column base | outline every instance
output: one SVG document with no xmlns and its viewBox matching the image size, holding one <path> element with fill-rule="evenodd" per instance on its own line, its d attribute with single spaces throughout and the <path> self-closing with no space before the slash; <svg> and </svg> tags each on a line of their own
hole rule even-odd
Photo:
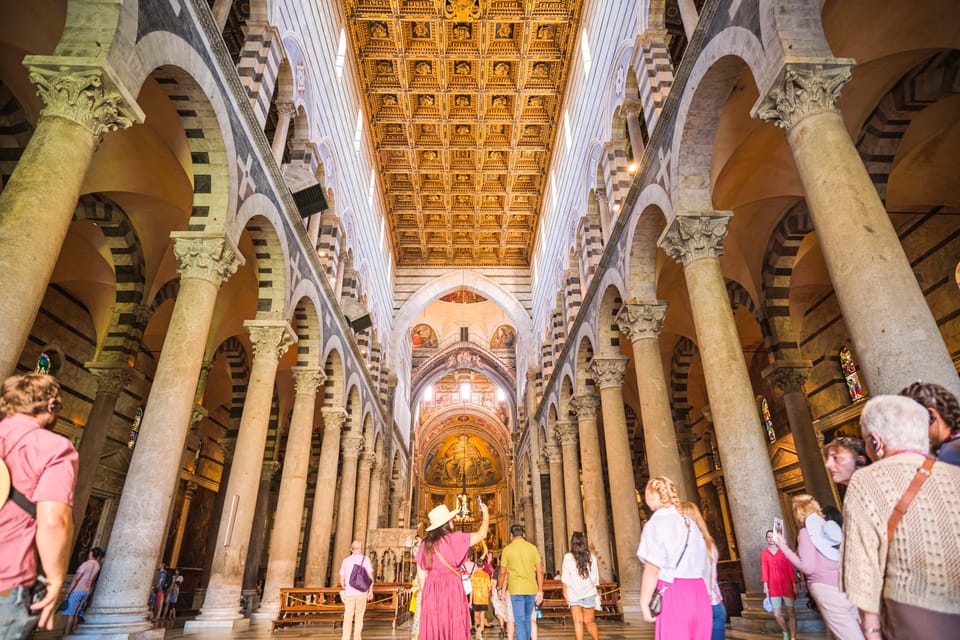
<svg viewBox="0 0 960 640">
<path fill-rule="evenodd" d="M 280 605 L 279 600 L 272 602 L 261 602 L 258 610 L 250 615 L 250 620 L 251 624 L 265 624 L 271 622 L 276 619 L 279 612 Z"/>
<path fill-rule="evenodd" d="M 76 638 L 93 637 L 105 640 L 158 640 L 163 638 L 166 630 L 162 628 L 154 628 L 153 624 L 148 620 L 149 612 L 146 608 L 142 612 L 122 614 L 103 614 L 91 613 L 87 614 L 84 624 L 77 626 L 69 638 Z"/>
<path fill-rule="evenodd" d="M 197 618 L 187 621 L 184 626 L 184 634 L 201 634 L 210 629 L 229 629 L 244 628 L 250 626 L 250 620 L 242 616 L 237 609 L 217 609 L 203 610 Z"/>
<path fill-rule="evenodd" d="M 645 625 L 652 626 L 652 623 L 647 623 L 643 620 L 642 613 L 639 603 L 639 591 L 620 591 L 620 603 L 624 618 L 625 623 L 633 625 Z"/>
</svg>

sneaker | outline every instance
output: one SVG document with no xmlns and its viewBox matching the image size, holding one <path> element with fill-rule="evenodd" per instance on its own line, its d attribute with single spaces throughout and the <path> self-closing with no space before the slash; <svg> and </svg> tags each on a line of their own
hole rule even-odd
<svg viewBox="0 0 960 640">
<path fill-rule="evenodd" d="M 784 631 L 782 635 L 783 635 L 783 640 L 791 640 L 790 635 L 789 637 L 789 632 Z"/>
</svg>

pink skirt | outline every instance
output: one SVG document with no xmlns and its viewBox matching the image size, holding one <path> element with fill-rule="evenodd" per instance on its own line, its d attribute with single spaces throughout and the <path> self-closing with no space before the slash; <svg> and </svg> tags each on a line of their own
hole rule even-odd
<svg viewBox="0 0 960 640">
<path fill-rule="evenodd" d="M 662 595 L 662 610 L 656 621 L 655 632 L 655 640 L 710 640 L 712 629 L 712 608 L 709 595 L 703 580 L 699 578 L 693 579 L 676 578 L 672 583 L 658 582 L 658 589 L 666 588 Z"/>
</svg>

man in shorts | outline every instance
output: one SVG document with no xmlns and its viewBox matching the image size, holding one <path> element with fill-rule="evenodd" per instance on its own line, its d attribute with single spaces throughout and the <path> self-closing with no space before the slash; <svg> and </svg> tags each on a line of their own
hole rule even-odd
<svg viewBox="0 0 960 640">
<path fill-rule="evenodd" d="M 100 563 L 103 553 L 102 548 L 94 547 L 88 554 L 88 559 L 78 567 L 68 590 L 67 605 L 64 615 L 66 616 L 66 623 L 63 636 L 69 636 L 72 632 L 76 625 L 78 616 L 89 596 L 100 569 Z"/>
<path fill-rule="evenodd" d="M 793 566 L 776 545 L 775 533 L 769 529 L 766 533 L 767 548 L 761 551 L 761 567 L 764 592 L 771 602 L 775 618 L 783 633 L 783 640 L 796 640 L 797 626 L 794 603 L 796 596 L 795 584 L 796 580 L 796 573 Z M 783 611 L 786 607 L 788 622 L 784 620 Z"/>
</svg>

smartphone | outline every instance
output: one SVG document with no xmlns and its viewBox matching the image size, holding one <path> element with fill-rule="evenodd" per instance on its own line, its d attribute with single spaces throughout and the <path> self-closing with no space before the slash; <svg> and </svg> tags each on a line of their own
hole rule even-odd
<svg viewBox="0 0 960 640">
<path fill-rule="evenodd" d="M 484 505 L 482 498 L 483 497 L 478 495 L 477 498 L 477 502 L 478 506 L 482 508 Z"/>
</svg>

